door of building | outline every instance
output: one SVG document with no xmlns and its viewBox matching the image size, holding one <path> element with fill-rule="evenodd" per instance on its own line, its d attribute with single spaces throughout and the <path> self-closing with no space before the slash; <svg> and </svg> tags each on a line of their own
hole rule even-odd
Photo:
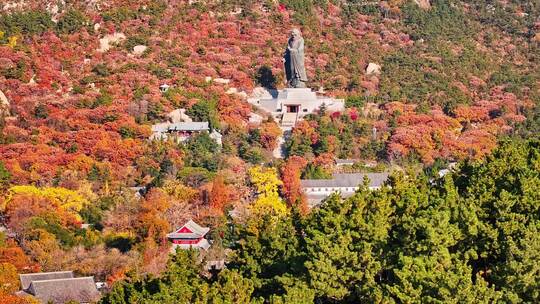
<svg viewBox="0 0 540 304">
<path fill-rule="evenodd" d="M 287 108 L 287 112 L 290 113 L 298 113 L 299 111 L 299 105 L 288 105 L 286 106 Z"/>
</svg>

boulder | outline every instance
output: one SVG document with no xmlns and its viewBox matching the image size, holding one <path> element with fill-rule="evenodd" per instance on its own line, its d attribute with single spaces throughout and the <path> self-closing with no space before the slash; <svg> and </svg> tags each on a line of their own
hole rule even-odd
<svg viewBox="0 0 540 304">
<path fill-rule="evenodd" d="M 230 88 L 224 93 L 229 94 L 234 94 L 238 93 L 238 92 L 237 88 Z"/>
<path fill-rule="evenodd" d="M 414 0 L 414 1 L 417 5 L 423 9 L 430 9 L 431 7 L 431 5 L 430 0 Z"/>
<path fill-rule="evenodd" d="M 248 94 L 246 92 L 242 91 L 241 91 L 236 94 L 236 95 L 243 99 L 247 99 L 248 98 Z"/>
<path fill-rule="evenodd" d="M 28 83 L 29 84 L 36 84 L 35 78 L 36 76 L 34 73 Z"/>
<path fill-rule="evenodd" d="M 127 38 L 126 37 L 123 33 L 113 33 L 115 34 L 110 34 L 105 36 L 99 40 L 100 42 L 100 46 L 98 50 L 96 51 L 101 52 L 105 52 L 109 50 L 111 45 L 111 44 L 120 42 L 121 41 Z"/>
<path fill-rule="evenodd" d="M 218 78 L 213 79 L 214 82 L 220 84 L 228 84 L 230 81 L 230 79 Z"/>
<path fill-rule="evenodd" d="M 252 112 L 249 116 L 249 121 L 250 123 L 259 124 L 263 122 L 263 116 L 260 115 Z"/>
<path fill-rule="evenodd" d="M 369 75 L 379 75 L 381 72 L 381 66 L 375 63 L 369 63 L 366 69 L 366 74 Z"/>
<path fill-rule="evenodd" d="M 137 55 L 141 55 L 147 50 L 147 46 L 143 45 L 137 45 L 133 47 L 133 54 Z"/>
<path fill-rule="evenodd" d="M 169 119 L 172 123 L 187 122 L 192 122 L 192 119 L 186 114 L 185 113 L 186 110 L 184 109 L 177 109 L 171 112 L 167 115 Z"/>
<path fill-rule="evenodd" d="M 7 98 L 4 93 L 0 90 L 0 114 L 4 114 L 7 115 L 9 114 L 10 104 Z"/>
<path fill-rule="evenodd" d="M 263 87 L 257 87 L 253 89 L 251 96 L 251 97 L 260 99 L 264 98 L 266 99 L 273 98 L 273 94 L 277 96 L 277 91 L 273 90 L 274 92 L 271 90 Z"/>
</svg>

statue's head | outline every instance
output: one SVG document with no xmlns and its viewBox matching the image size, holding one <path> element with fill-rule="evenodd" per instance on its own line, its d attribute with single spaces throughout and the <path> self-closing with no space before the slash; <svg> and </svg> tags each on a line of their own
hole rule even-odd
<svg viewBox="0 0 540 304">
<path fill-rule="evenodd" d="M 298 28 L 294 28 L 293 30 L 292 28 L 291 35 L 291 36 L 295 38 L 300 37 L 301 37 L 301 32 Z"/>
</svg>

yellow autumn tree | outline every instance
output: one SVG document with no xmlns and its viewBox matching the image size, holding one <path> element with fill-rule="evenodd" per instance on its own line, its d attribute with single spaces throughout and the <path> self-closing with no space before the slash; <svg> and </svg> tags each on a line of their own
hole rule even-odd
<svg viewBox="0 0 540 304">
<path fill-rule="evenodd" d="M 86 198 L 77 192 L 69 189 L 58 187 L 48 187 L 40 188 L 30 185 L 19 185 L 11 187 L 8 191 L 7 199 L 4 206 L 0 206 L 3 210 L 10 203 L 15 195 L 29 195 L 46 198 L 59 206 L 61 210 L 73 215 L 77 220 L 81 220 L 79 213 L 80 211 L 88 202 Z"/>
<path fill-rule="evenodd" d="M 261 166 L 251 167 L 249 171 L 250 180 L 257 192 L 257 198 L 251 208 L 253 213 L 258 214 L 268 214 L 283 215 L 287 214 L 287 209 L 285 203 L 279 196 L 278 188 L 282 183 L 278 176 L 276 168 L 265 168 Z"/>
<path fill-rule="evenodd" d="M 162 190 L 173 198 L 178 200 L 182 202 L 187 202 L 193 199 L 198 195 L 198 191 L 190 187 L 184 185 L 180 182 L 176 180 L 167 180 L 161 188 Z"/>
<path fill-rule="evenodd" d="M 0 263 L 0 292 L 7 293 L 13 293 L 19 290 L 20 285 L 19 282 L 19 278 L 16 267 L 9 263 Z"/>
<path fill-rule="evenodd" d="M 11 37 L 7 37 L 7 43 L 5 44 L 4 45 L 14 49 L 17 44 L 18 38 L 17 36 L 9 36 Z M 0 40 L 3 40 L 5 36 L 5 33 L 2 31 L 0 31 Z"/>
<path fill-rule="evenodd" d="M 8 38 L 8 43 L 6 45 L 11 48 L 15 48 L 15 47 L 17 44 L 18 37 L 14 36 Z"/>
</svg>

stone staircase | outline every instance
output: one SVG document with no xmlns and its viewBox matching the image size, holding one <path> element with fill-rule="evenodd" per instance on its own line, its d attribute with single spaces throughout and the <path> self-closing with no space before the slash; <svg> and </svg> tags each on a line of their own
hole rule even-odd
<svg viewBox="0 0 540 304">
<path fill-rule="evenodd" d="M 295 126 L 297 119 L 298 113 L 284 113 L 281 122 L 281 127 L 291 127 L 291 128 Z"/>
</svg>

